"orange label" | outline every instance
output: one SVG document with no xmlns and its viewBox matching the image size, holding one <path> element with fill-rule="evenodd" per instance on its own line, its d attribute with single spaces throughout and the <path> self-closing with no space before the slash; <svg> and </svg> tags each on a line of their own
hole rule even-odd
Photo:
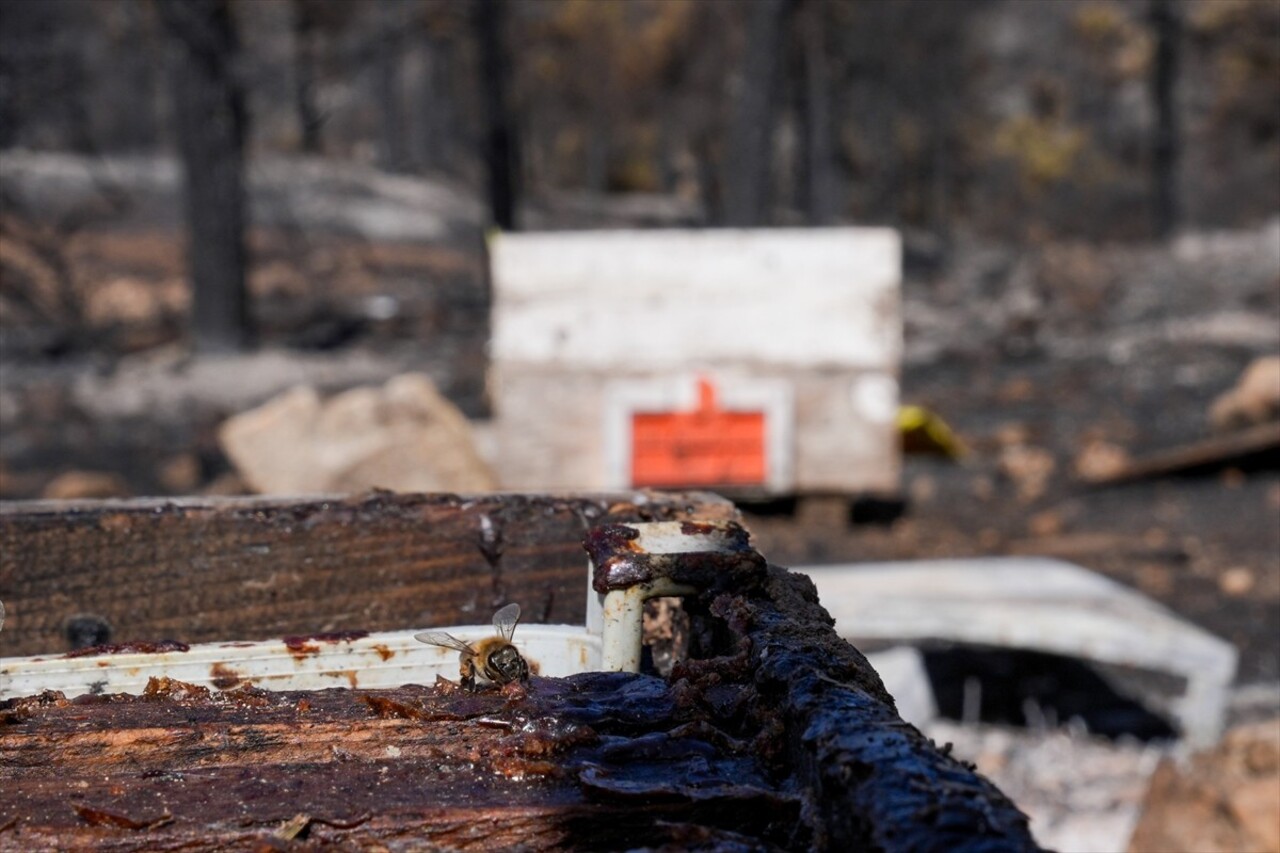
<svg viewBox="0 0 1280 853">
<path fill-rule="evenodd" d="M 714 386 L 705 379 L 699 381 L 699 405 L 695 410 L 686 412 L 641 412 L 632 415 L 632 484 L 639 487 L 661 487 L 759 485 L 765 482 L 767 471 L 765 447 L 765 413 L 758 411 L 720 410 L 717 404 Z"/>
</svg>

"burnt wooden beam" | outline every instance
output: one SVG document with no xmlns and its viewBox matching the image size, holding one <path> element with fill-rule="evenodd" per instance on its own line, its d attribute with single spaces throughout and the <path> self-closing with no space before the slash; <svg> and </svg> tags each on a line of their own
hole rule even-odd
<svg viewBox="0 0 1280 853">
<path fill-rule="evenodd" d="M 1037 851 L 1025 817 L 997 788 L 903 721 L 867 658 L 837 635 L 810 579 L 766 563 L 736 525 L 723 525 L 724 548 L 603 563 L 596 586 L 643 581 L 654 572 L 699 590 L 685 597 L 689 653 L 665 679 L 638 673 L 584 673 L 470 694 L 443 680 L 432 686 L 271 693 L 241 684 L 219 691 L 156 677 L 141 696 L 45 693 L 0 701 L 0 849 L 95 848 L 138 850 L 209 848 L 297 849 L 295 842 L 363 849 L 422 845 L 452 849 L 689 849 L 944 851 Z M 168 624 L 154 602 L 131 624 L 137 603 L 171 576 L 194 587 L 189 598 L 161 599 L 191 621 L 207 607 L 224 638 L 291 623 L 315 631 L 318 618 L 336 618 L 335 597 L 364 616 L 430 624 L 472 620 L 495 602 L 553 589 L 545 616 L 580 620 L 585 596 L 583 538 L 594 552 L 640 553 L 622 526 L 637 521 L 672 520 L 694 538 L 735 515 L 731 504 L 707 496 L 537 497 L 498 495 L 475 498 L 377 494 L 360 498 L 300 501 L 138 502 L 68 506 L 32 505 L 0 508 L 0 588 L 12 603 L 6 635 L 64 581 L 91 585 L 97 605 L 132 625 Z M 258 581 L 273 570 L 305 573 L 277 602 Z M 125 592 L 92 582 L 102 568 Z"/>
<path fill-rule="evenodd" d="M 422 495 L 374 493 L 361 496 L 293 500 L 249 498 L 12 503 L 0 505 L 0 594 L 8 613 L 0 641 L 0 657 L 69 651 L 68 628 L 83 633 L 84 617 L 110 635 L 98 642 L 254 640 L 316 631 L 385 630 L 475 623 L 505 601 L 520 601 L 528 622 L 583 623 L 587 564 L 579 543 L 588 527 L 607 522 L 728 518 L 737 515 L 731 503 L 712 495 L 639 493 L 608 496 Z"/>
<path fill-rule="evenodd" d="M 680 707 L 660 678 L 601 672 L 564 679 L 537 679 L 527 688 L 470 695 L 448 685 L 377 691 L 268 692 L 245 687 L 223 693 L 156 678 L 143 696 L 83 696 L 71 701 L 50 693 L 0 704 L 0 850 L 93 849 L 136 851 L 191 849 L 310 849 L 330 844 L 345 850 L 430 849 L 627 849 L 639 839 L 675 844 L 690 836 L 716 846 L 746 838 L 759 850 L 808 839 L 800 819 L 800 799 L 767 780 L 758 763 L 718 735 L 706 711 Z"/>
</svg>

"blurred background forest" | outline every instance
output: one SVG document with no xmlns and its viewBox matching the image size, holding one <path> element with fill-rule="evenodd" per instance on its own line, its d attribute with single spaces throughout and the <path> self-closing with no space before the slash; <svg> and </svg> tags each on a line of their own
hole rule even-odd
<svg viewBox="0 0 1280 853">
<path fill-rule="evenodd" d="M 1277 183 L 1280 7 L 1265 0 L 1156 0 L 1152 2 L 984 0 L 757 0 L 536 0 L 231 0 L 203 5 L 227 13 L 226 67 L 243 107 L 247 156 L 310 155 L 362 162 L 390 172 L 444 177 L 479 189 L 497 132 L 523 199 L 568 192 L 664 194 L 701 224 L 872 221 L 948 233 L 959 227 L 1015 239 L 1065 235 L 1112 239 L 1139 239 L 1171 225 L 1218 227 L 1244 224 L 1273 213 Z M 0 147 L 99 155 L 174 153 L 177 147 L 173 64 L 192 33 L 165 24 L 165 4 L 142 0 L 14 0 L 0 9 Z"/>
<path fill-rule="evenodd" d="M 311 288 L 335 265 L 369 266 L 315 242 L 319 233 L 405 244 L 493 223 L 505 228 L 622 225 L 892 225 L 907 231 L 909 261 L 937 262 L 960 236 L 1025 245 L 1065 239 L 1136 241 L 1193 229 L 1248 227 L 1275 214 L 1280 174 L 1280 5 L 1266 0 L 894 0 L 754 0 L 369 0 L 12 0 L 0 6 L 0 132 L 4 283 L 0 290 L 0 351 L 139 348 L 176 337 L 194 298 L 196 344 L 236 349 L 259 331 L 316 320 L 283 317 L 281 254 L 298 256 Z M 160 327 L 120 334 L 128 287 L 105 288 L 69 239 L 98 229 L 148 231 L 178 220 L 177 162 L 188 176 L 194 297 L 176 280 L 133 299 L 135 315 L 159 313 Z M 433 225 L 409 211 L 355 210 L 359 197 L 415 194 L 438 214 Z M 422 179 L 415 183 L 370 185 L 385 176 Z M 251 226 L 247 252 L 235 237 Z"/>
<path fill-rule="evenodd" d="M 0 351 L 141 348 L 177 337 L 194 300 L 196 344 L 234 350 L 271 328 L 312 322 L 271 298 L 289 289 L 278 261 L 289 255 L 315 289 L 336 265 L 369 273 L 369 261 L 315 242 L 322 233 L 403 245 L 484 226 L 545 227 L 878 224 L 906 230 L 909 261 L 938 262 L 959 237 L 1025 245 L 1054 240 L 1129 241 L 1165 237 L 1179 230 L 1247 227 L 1275 214 L 1280 180 L 1280 5 L 1266 0 L 893 0 L 368 0 L 10 0 L 0 8 L 0 197 L 4 211 Z M 154 231 L 179 220 L 179 163 L 188 177 L 194 295 L 171 276 L 142 296 L 89 271 L 88 231 Z M 433 208 L 432 224 L 411 210 L 351 209 L 372 195 Z M 99 239 L 96 253 L 161 256 L 160 245 L 106 248 Z M 121 331 L 146 314 L 164 322 Z M 321 286 L 330 308 L 342 297 Z M 235 237 L 250 226 L 247 251 Z"/>
</svg>

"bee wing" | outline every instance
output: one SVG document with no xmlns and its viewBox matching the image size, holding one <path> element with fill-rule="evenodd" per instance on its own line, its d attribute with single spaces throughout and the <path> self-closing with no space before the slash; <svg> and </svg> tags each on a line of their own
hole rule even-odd
<svg viewBox="0 0 1280 853">
<path fill-rule="evenodd" d="M 521 612 L 520 606 L 516 603 L 511 603 L 498 610 L 493 616 L 493 625 L 501 637 L 510 643 Z"/>
<path fill-rule="evenodd" d="M 426 644 L 444 647 L 475 655 L 475 649 L 467 643 L 445 632 L 422 632 L 415 635 L 415 639 Z"/>
</svg>

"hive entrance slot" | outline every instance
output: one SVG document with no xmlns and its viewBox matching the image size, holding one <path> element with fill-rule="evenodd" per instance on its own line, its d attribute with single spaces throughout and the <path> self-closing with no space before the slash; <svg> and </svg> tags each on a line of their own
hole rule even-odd
<svg viewBox="0 0 1280 853">
<path fill-rule="evenodd" d="M 643 646 L 639 671 L 668 677 L 676 664 L 689 658 L 691 627 L 691 618 L 684 606 L 684 599 L 676 596 L 664 596 L 651 599 L 645 603 L 643 615 Z"/>
</svg>

